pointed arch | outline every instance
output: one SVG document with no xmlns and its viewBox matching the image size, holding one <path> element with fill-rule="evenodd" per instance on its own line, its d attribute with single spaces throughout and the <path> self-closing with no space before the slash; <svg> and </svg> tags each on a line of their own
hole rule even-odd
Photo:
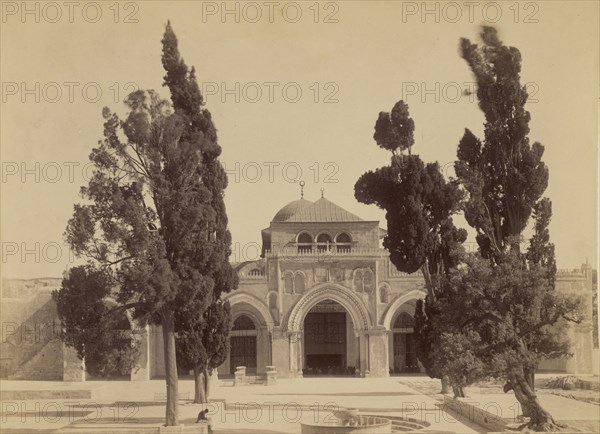
<svg viewBox="0 0 600 434">
<path fill-rule="evenodd" d="M 272 329 L 274 322 L 273 318 L 268 308 L 262 300 L 252 295 L 245 293 L 233 293 L 225 298 L 225 299 L 229 301 L 232 309 L 232 316 L 236 315 L 235 311 L 244 311 L 244 309 L 234 309 L 235 306 L 246 304 L 253 308 L 251 314 L 252 317 L 257 320 L 260 325 L 267 326 L 267 328 Z"/>
<path fill-rule="evenodd" d="M 340 285 L 332 283 L 326 283 L 315 287 L 305 294 L 294 306 L 291 310 L 287 320 L 287 327 L 288 331 L 300 331 L 305 317 L 312 307 L 320 302 L 328 299 L 335 301 L 344 307 L 349 314 L 353 322 L 355 330 L 367 330 L 371 328 L 372 324 L 369 312 L 361 299 L 350 290 Z"/>
<path fill-rule="evenodd" d="M 388 330 L 390 330 L 392 325 L 392 321 L 399 308 L 403 305 L 412 301 L 424 298 L 427 294 L 423 291 L 417 290 L 413 290 L 400 296 L 393 301 L 387 309 L 383 318 L 383 326 Z"/>
</svg>

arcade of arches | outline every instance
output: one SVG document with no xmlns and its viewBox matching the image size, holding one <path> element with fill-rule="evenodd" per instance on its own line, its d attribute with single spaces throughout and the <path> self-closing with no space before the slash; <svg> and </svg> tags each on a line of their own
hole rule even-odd
<svg viewBox="0 0 600 434">
<path fill-rule="evenodd" d="M 421 371 L 416 356 L 413 334 L 414 320 L 412 315 L 416 300 L 413 293 L 408 300 L 396 299 L 398 306 L 383 316 L 390 324 L 388 329 L 383 325 L 373 326 L 367 309 L 360 299 L 344 288 L 324 286 L 305 293 L 286 316 L 287 326 L 284 331 L 267 318 L 260 318 L 260 313 L 272 313 L 265 305 L 261 310 L 246 302 L 236 303 L 232 296 L 232 311 L 234 319 L 230 340 L 231 347 L 229 357 L 219 369 L 219 377 L 233 375 L 237 366 L 245 366 L 248 375 L 261 375 L 269 364 L 275 366 L 280 376 L 383 376 Z M 274 297 L 269 297 L 272 306 Z"/>
<path fill-rule="evenodd" d="M 360 348 L 362 336 L 369 336 L 364 331 L 356 328 L 350 314 L 343 305 L 331 299 L 324 299 L 310 308 L 304 316 L 299 332 L 288 334 L 289 344 L 301 352 L 296 371 L 291 373 L 297 376 L 313 376 L 370 375 L 366 366 L 361 366 Z M 273 331 L 267 328 L 261 329 L 261 323 L 247 313 L 235 314 L 237 305 L 234 305 L 234 319 L 230 337 L 231 348 L 228 359 L 219 370 L 221 376 L 233 375 L 237 366 L 245 366 L 247 375 L 261 374 L 259 366 L 272 364 L 271 349 L 265 352 L 260 350 L 273 344 Z M 386 334 L 388 338 L 388 358 L 389 374 L 399 374 L 421 371 L 417 360 L 413 334 L 414 318 L 406 309 L 414 308 L 414 303 L 409 302 L 402 305 L 393 317 L 392 327 Z M 370 362 L 368 357 L 363 357 L 363 364 Z M 376 330 L 375 338 L 381 334 L 381 330 Z M 383 355 L 371 354 L 371 358 Z M 264 356 L 269 355 L 268 361 Z M 247 311 L 248 307 L 242 309 Z"/>
</svg>

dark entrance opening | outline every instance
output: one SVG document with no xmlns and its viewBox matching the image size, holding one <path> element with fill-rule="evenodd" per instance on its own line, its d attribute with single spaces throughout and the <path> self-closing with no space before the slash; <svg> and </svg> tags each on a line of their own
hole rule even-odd
<svg viewBox="0 0 600 434">
<path fill-rule="evenodd" d="M 331 367 L 335 369 L 340 368 L 344 366 L 343 355 L 341 354 L 314 354 L 310 355 L 307 355 L 307 369 L 318 369 L 325 372 Z"/>
<path fill-rule="evenodd" d="M 247 374 L 255 374 L 257 366 L 257 332 L 253 321 L 247 315 L 240 315 L 234 322 L 230 337 L 230 373 L 233 374 L 238 366 L 245 366 Z"/>
<path fill-rule="evenodd" d="M 416 346 L 414 332 L 414 320 L 412 316 L 407 313 L 403 312 L 396 318 L 393 327 L 393 362 L 391 369 L 393 373 L 415 373 L 420 371 L 417 360 L 416 353 Z"/>
<path fill-rule="evenodd" d="M 306 316 L 304 322 L 304 335 L 303 344 L 305 357 L 303 375 L 307 376 L 322 375 L 354 375 L 354 366 L 348 366 L 347 314 L 342 305 L 330 300 L 326 300 L 313 307 Z"/>
</svg>

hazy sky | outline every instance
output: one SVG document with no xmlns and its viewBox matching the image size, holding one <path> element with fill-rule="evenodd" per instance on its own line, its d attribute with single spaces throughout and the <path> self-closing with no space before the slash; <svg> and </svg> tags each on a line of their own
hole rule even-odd
<svg viewBox="0 0 600 434">
<path fill-rule="evenodd" d="M 217 129 L 230 182 L 225 197 L 234 245 L 234 261 L 256 258 L 261 231 L 282 206 L 299 197 L 298 178 L 306 181 L 305 198 L 316 201 L 323 187 L 327 198 L 367 220 L 379 220 L 385 228 L 384 212 L 355 202 L 353 185 L 362 173 L 388 163 L 388 155 L 373 143 L 373 127 L 379 111 L 390 111 L 396 101 L 405 99 L 416 125 L 414 153 L 446 165 L 455 160 L 457 144 L 466 127 L 481 135 L 483 116 L 473 98 L 459 93 L 472 88 L 473 77 L 458 52 L 459 37 L 478 40 L 480 24 L 497 25 L 502 41 L 522 51 L 522 83 L 529 83 L 530 139 L 546 146 L 544 158 L 551 172 L 547 194 L 553 201 L 552 239 L 556 243 L 558 268 L 572 268 L 597 260 L 598 113 L 599 79 L 599 3 L 594 1 L 494 2 L 423 2 L 377 1 L 228 3 L 224 16 L 223 2 L 78 2 L 74 4 L 30 2 L 24 12 L 21 2 L 3 2 L 1 38 L 2 124 L 2 276 L 20 278 L 60 275 L 72 261 L 62 235 L 81 187 L 86 181 L 84 165 L 93 146 L 102 136 L 102 106 L 123 112 L 123 97 L 134 88 L 157 89 L 165 98 L 170 96 L 162 86 L 161 39 L 167 20 L 171 20 L 186 64 L 195 66 Z"/>
</svg>

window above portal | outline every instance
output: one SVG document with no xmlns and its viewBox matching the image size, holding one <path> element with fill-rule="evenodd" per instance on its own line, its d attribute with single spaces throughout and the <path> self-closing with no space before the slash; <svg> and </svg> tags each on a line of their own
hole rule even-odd
<svg viewBox="0 0 600 434">
<path fill-rule="evenodd" d="M 335 240 L 329 233 L 323 232 L 319 233 L 314 239 L 312 235 L 305 231 L 301 231 L 296 238 L 296 245 L 299 253 L 310 253 L 315 249 L 319 252 L 330 252 L 348 253 L 352 252 L 353 241 L 350 235 L 345 232 L 340 233 L 335 236 Z"/>
<path fill-rule="evenodd" d="M 298 252 L 301 253 L 307 253 L 312 252 L 313 240 L 312 236 L 309 233 L 305 232 L 301 232 L 297 237 L 297 244 Z"/>
<path fill-rule="evenodd" d="M 327 233 L 322 233 L 317 236 L 317 248 L 319 252 L 330 251 L 333 245 L 333 241 L 330 235 L 326 234 Z"/>
<path fill-rule="evenodd" d="M 342 253 L 346 253 L 351 252 L 352 248 L 352 240 L 349 234 L 348 234 L 344 232 L 339 234 L 337 234 L 335 242 L 336 240 L 337 251 Z"/>
</svg>

